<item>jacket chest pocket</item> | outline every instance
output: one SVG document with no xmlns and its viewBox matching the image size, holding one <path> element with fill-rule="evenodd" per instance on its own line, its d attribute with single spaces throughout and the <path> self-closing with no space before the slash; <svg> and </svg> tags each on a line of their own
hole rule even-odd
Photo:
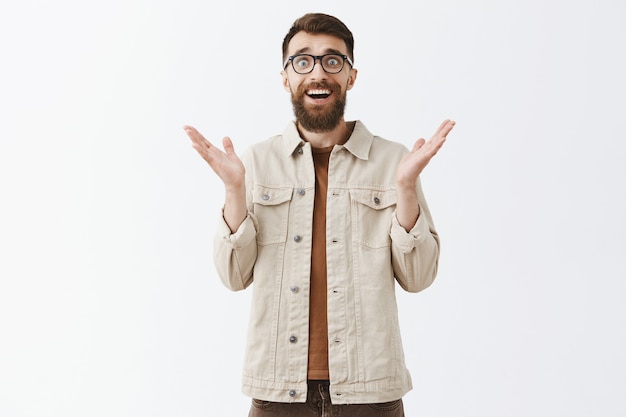
<svg viewBox="0 0 626 417">
<path fill-rule="evenodd" d="M 253 204 L 254 215 L 257 221 L 257 242 L 260 246 L 283 243 L 286 241 L 289 217 L 289 207 L 293 193 L 293 188 L 289 187 L 275 188 L 256 185 L 253 190 L 252 200 Z"/>
<path fill-rule="evenodd" d="M 375 248 L 389 247 L 391 243 L 390 235 L 391 221 L 393 215 L 395 211 L 397 199 L 396 190 L 390 190 L 382 191 L 376 190 L 350 190 L 351 202 L 351 209 L 353 240 L 354 242 L 366 247 Z"/>
</svg>

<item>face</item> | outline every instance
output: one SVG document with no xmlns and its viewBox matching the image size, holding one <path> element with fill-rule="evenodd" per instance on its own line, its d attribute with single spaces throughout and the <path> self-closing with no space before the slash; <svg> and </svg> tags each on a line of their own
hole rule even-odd
<svg viewBox="0 0 626 417">
<path fill-rule="evenodd" d="M 281 74 L 285 90 L 290 92 L 297 123 L 310 132 L 325 132 L 334 129 L 343 119 L 346 100 L 346 92 L 352 88 L 356 79 L 357 71 L 346 62 L 342 70 L 336 74 L 326 73 L 318 60 L 312 72 L 305 74 L 296 74 L 290 62 Z M 304 53 L 318 56 L 330 53 L 336 53 L 347 56 L 347 49 L 344 41 L 337 37 L 326 34 L 313 34 L 305 32 L 299 32 L 291 40 L 288 47 L 288 56 Z"/>
</svg>

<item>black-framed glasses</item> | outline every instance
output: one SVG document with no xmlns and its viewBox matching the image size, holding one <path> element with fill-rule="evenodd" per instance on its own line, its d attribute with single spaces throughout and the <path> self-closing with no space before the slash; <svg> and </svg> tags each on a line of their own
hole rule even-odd
<svg viewBox="0 0 626 417">
<path fill-rule="evenodd" d="M 323 69 L 326 73 L 335 74 L 341 72 L 346 61 L 353 67 L 353 62 L 347 55 L 336 54 L 327 54 L 318 56 L 307 54 L 299 54 L 288 57 L 284 64 L 283 68 L 286 68 L 290 61 L 295 72 L 299 74 L 306 74 L 312 72 L 318 59 Z"/>
</svg>

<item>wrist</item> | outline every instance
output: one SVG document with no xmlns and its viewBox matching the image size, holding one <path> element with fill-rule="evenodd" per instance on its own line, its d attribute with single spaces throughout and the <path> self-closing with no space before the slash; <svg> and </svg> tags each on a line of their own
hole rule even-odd
<svg viewBox="0 0 626 417">
<path fill-rule="evenodd" d="M 243 184 L 233 185 L 225 185 L 225 190 L 226 194 L 235 195 L 245 195 L 245 184 L 241 183 Z"/>
<path fill-rule="evenodd" d="M 416 190 L 416 186 L 417 180 L 398 179 L 396 182 L 396 186 L 398 191 L 401 192 L 415 192 Z"/>
</svg>

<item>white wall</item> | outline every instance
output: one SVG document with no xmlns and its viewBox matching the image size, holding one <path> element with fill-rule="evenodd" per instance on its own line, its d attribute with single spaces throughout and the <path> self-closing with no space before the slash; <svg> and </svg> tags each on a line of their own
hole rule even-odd
<svg viewBox="0 0 626 417">
<path fill-rule="evenodd" d="M 211 238 L 223 195 L 222 185 L 191 147 L 180 126 L 191 123 L 216 142 L 230 134 L 239 150 L 280 131 L 292 117 L 289 99 L 280 84 L 280 43 L 293 20 L 309 10 L 335 14 L 349 25 L 356 37 L 357 84 L 348 97 L 347 118 L 360 119 L 376 134 L 411 145 L 416 138 L 429 136 L 445 116 L 456 119 L 457 127 L 421 179 L 443 242 L 438 282 L 420 295 L 399 294 L 405 350 L 416 388 L 404 398 L 408 416 L 622 416 L 626 414 L 626 328 L 625 207 L 624 121 L 626 114 L 625 3 L 617 1 L 543 1 L 531 0 L 338 2 L 246 1 L 113 1 L 94 3 L 70 0 L 3 2 L 0 13 L 0 417 L 245 416 L 250 402 L 238 390 L 250 293 L 231 293 L 221 286 L 211 264 Z"/>
</svg>

